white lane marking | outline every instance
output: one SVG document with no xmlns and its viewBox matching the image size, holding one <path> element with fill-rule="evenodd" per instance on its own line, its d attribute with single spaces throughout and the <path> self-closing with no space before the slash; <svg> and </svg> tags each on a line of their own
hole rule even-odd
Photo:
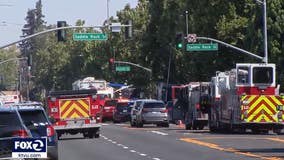
<svg viewBox="0 0 284 160">
<path fill-rule="evenodd" d="M 100 124 L 103 126 L 108 126 L 110 124 L 102 123 Z"/>
<path fill-rule="evenodd" d="M 116 146 L 120 146 L 124 148 L 124 149 L 128 149 L 130 148 L 122 144 L 118 143 L 117 142 L 110 139 L 102 135 L 103 138 L 110 142 L 113 142 L 111 143 L 118 145 Z M 139 155 L 144 157 L 148 155 L 134 150 L 129 150 L 130 152 L 139 154 Z M 154 160 L 162 160 L 158 158 L 153 158 L 150 156 L 147 157 Z M 156 134 L 167 135 L 168 135 L 168 134 L 161 132 L 156 131 L 159 132 Z"/>
<path fill-rule="evenodd" d="M 169 135 L 169 134 L 158 131 L 152 131 L 150 132 L 154 133 L 165 136 L 168 135 Z"/>
<path fill-rule="evenodd" d="M 137 151 L 133 150 L 130 150 L 130 152 L 135 153 Z"/>
</svg>

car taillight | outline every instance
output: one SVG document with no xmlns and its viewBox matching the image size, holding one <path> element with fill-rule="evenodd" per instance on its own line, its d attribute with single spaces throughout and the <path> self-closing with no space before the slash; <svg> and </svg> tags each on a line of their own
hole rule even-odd
<svg viewBox="0 0 284 160">
<path fill-rule="evenodd" d="M 18 130 L 13 132 L 13 136 L 17 136 L 23 138 L 28 137 L 28 134 L 26 130 L 22 129 L 20 130 Z"/>
<path fill-rule="evenodd" d="M 55 132 L 54 128 L 53 127 L 49 125 L 48 127 L 47 125 L 47 135 L 48 137 L 53 136 L 54 136 Z"/>
<path fill-rule="evenodd" d="M 164 109 L 166 110 L 162 110 L 159 112 L 163 113 L 167 113 L 168 111 L 168 109 Z"/>
<path fill-rule="evenodd" d="M 195 105 L 196 109 L 200 109 L 200 104 L 199 103 Z"/>
</svg>

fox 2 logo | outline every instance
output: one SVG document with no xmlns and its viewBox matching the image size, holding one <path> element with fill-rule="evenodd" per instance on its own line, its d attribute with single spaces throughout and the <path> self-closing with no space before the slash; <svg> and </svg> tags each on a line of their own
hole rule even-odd
<svg viewBox="0 0 284 160">
<path fill-rule="evenodd" d="M 46 138 L 14 138 L 13 141 L 14 146 L 13 148 L 13 152 L 46 152 L 46 148 L 47 144 Z"/>
</svg>

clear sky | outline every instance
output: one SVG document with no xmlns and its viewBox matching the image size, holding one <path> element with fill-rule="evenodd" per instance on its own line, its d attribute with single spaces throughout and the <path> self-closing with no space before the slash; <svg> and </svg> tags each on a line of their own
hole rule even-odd
<svg viewBox="0 0 284 160">
<path fill-rule="evenodd" d="M 43 15 L 45 16 L 44 20 L 49 24 L 56 24 L 60 20 L 65 20 L 70 25 L 74 25 L 77 20 L 80 19 L 85 20 L 86 25 L 101 25 L 107 18 L 107 0 L 42 0 L 43 8 Z M 26 23 L 25 18 L 27 14 L 28 9 L 34 9 L 35 5 L 38 0 L 0 0 L 0 46 L 19 40 L 22 33 L 21 29 L 22 29 L 24 24 Z M 131 8 L 137 7 L 138 0 L 109 0 L 109 16 L 115 16 L 117 11 L 122 10 L 126 4 L 130 4 Z"/>
</svg>

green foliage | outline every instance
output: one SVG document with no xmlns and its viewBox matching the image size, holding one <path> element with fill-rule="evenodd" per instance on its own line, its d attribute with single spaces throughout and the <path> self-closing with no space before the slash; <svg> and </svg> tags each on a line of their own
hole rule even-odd
<svg viewBox="0 0 284 160">
<path fill-rule="evenodd" d="M 3 90 L 17 90 L 19 86 L 18 87 L 19 74 L 19 70 L 18 70 L 20 67 L 18 57 L 20 55 L 19 51 L 16 46 L 12 46 L 6 49 L 0 50 L 0 59 L 1 63 L 0 72 L 0 89 Z"/>
<path fill-rule="evenodd" d="M 189 52 L 182 50 L 176 50 L 174 46 L 176 33 L 182 32 L 186 35 L 185 11 L 188 11 L 188 33 L 197 33 L 197 36 L 211 37 L 231 44 L 257 54 L 263 57 L 262 14 L 262 6 L 251 0 L 209 0 L 187 1 L 165 0 L 150 1 L 146 0 L 139 0 L 137 8 L 132 8 L 128 5 L 122 10 L 117 13 L 118 21 L 111 17 L 109 21 L 125 23 L 130 18 L 133 22 L 133 37 L 129 40 L 124 38 L 124 29 L 119 33 L 111 33 L 106 27 L 101 30 L 108 34 L 108 41 L 76 41 L 72 40 L 73 33 L 82 32 L 99 32 L 98 30 L 92 29 L 73 29 L 67 30 L 67 41 L 63 43 L 57 43 L 55 33 L 43 35 L 24 43 L 21 47 L 22 53 L 31 53 L 34 57 L 32 69 L 34 88 L 42 88 L 47 90 L 56 89 L 70 89 L 72 82 L 80 78 L 91 76 L 117 82 L 133 84 L 142 87 L 158 81 L 166 82 L 170 56 L 170 52 L 173 53 L 171 58 L 170 83 L 187 83 L 191 81 L 209 81 L 211 76 L 218 70 L 222 71 L 234 67 L 235 63 L 246 62 L 260 62 L 259 60 L 240 53 L 227 47 L 219 46 L 219 51 L 209 52 Z M 268 33 L 269 62 L 277 63 L 278 69 L 278 80 L 283 86 L 284 69 L 284 54 L 283 50 L 284 44 L 284 2 L 281 0 L 274 0 L 267 3 Z M 40 0 L 36 3 L 36 15 L 31 10 L 27 12 L 27 25 L 31 29 L 23 34 L 25 35 L 34 33 L 46 29 L 55 27 L 55 25 L 46 26 L 41 11 L 42 6 Z M 108 61 L 112 56 L 115 60 L 132 62 L 148 68 L 152 68 L 152 74 L 141 69 L 131 66 L 131 72 L 111 72 L 108 66 Z M 78 20 L 75 25 L 84 25 L 84 20 Z M 204 41 L 198 40 L 198 43 L 208 43 L 208 41 Z"/>
</svg>

